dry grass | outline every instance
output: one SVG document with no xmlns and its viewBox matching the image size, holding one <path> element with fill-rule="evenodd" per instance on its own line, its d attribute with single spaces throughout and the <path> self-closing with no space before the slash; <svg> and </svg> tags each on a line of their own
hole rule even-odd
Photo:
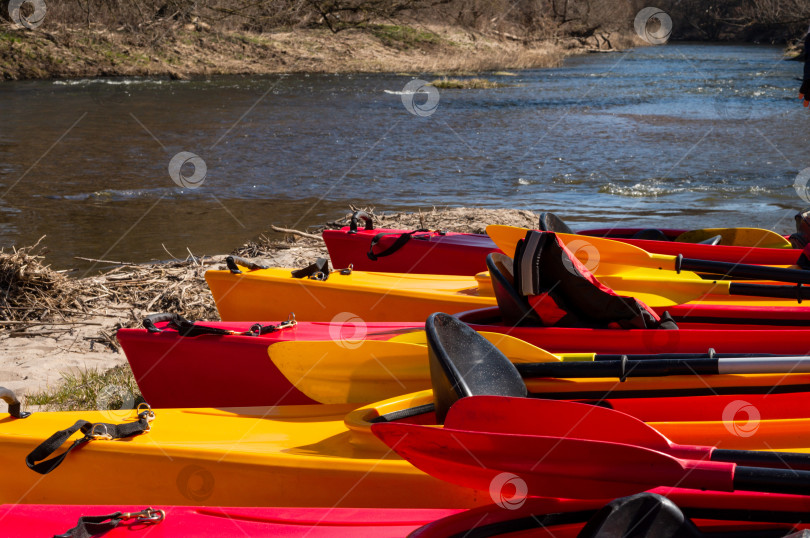
<svg viewBox="0 0 810 538">
<path fill-rule="evenodd" d="M 69 278 L 43 264 L 43 258 L 35 246 L 0 253 L 0 332 L 21 333 L 32 326 L 57 324 L 73 325 L 82 324 L 82 319 L 102 314 L 111 308 L 129 315 L 132 324 L 137 324 L 144 313 L 163 311 L 176 312 L 193 319 L 217 319 L 216 309 L 204 280 L 207 260 L 192 258 L 186 260 L 156 264 L 124 264 L 90 277 L 78 279 Z M 50 326 L 48 333 L 61 330 Z"/>
<path fill-rule="evenodd" d="M 81 303 L 77 301 L 79 290 L 73 281 L 43 264 L 44 252 L 37 242 L 34 246 L 13 249 L 9 252 L 0 251 L 0 310 L 0 319 L 6 322 L 3 326 L 13 328 L 30 323 L 40 322 L 58 317 L 64 318 L 64 311 L 76 308 L 82 309 Z"/>
<path fill-rule="evenodd" d="M 297 29 L 267 33 L 199 30 L 182 25 L 170 28 L 164 39 L 143 42 L 126 33 L 98 27 L 75 28 L 56 24 L 33 31 L 0 28 L 0 39 L 0 79 L 16 79 L 101 76 L 168 76 L 176 78 L 222 74 L 263 74 L 301 72 L 393 72 L 471 74 L 507 69 L 520 69 L 558 66 L 565 56 L 588 49 L 586 45 L 557 41 L 538 41 L 518 43 L 449 26 L 432 26 L 412 32 L 378 33 L 356 29 L 333 34 L 323 29 Z M 403 39 L 393 42 L 392 35 Z"/>
<path fill-rule="evenodd" d="M 190 319 L 219 319 L 215 308 L 213 299 L 204 280 L 204 274 L 216 259 L 188 257 L 186 260 L 152 264 L 134 264 L 120 265 L 99 275 L 77 280 L 83 292 L 82 301 L 99 309 L 114 305 L 118 308 L 128 308 L 133 323 L 139 323 L 144 315 L 156 312 L 176 312 Z"/>
</svg>

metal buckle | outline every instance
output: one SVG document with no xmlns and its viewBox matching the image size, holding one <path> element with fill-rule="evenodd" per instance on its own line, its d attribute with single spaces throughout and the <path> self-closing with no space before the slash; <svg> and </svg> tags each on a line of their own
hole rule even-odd
<svg viewBox="0 0 810 538">
<path fill-rule="evenodd" d="M 275 330 L 278 330 L 293 327 L 297 325 L 297 321 L 294 312 L 291 312 L 288 317 L 286 321 L 279 323 Z"/>
<path fill-rule="evenodd" d="M 152 410 L 150 405 L 145 402 L 141 402 L 136 409 L 136 413 L 139 417 L 145 413 L 146 421 L 150 424 L 155 418 L 155 414 Z M 151 427 L 145 430 L 147 432 L 151 430 Z"/>
<path fill-rule="evenodd" d="M 343 275 L 350 275 L 353 271 L 353 264 L 350 264 L 347 268 L 340 270 L 340 274 Z"/>
<path fill-rule="evenodd" d="M 156 509 L 149 507 L 137 512 L 121 513 L 120 519 L 124 520 L 131 519 L 135 519 L 139 523 L 147 523 L 151 524 L 158 523 L 164 520 L 166 515 L 164 510 Z"/>
<path fill-rule="evenodd" d="M 94 440 L 111 440 L 114 438 L 107 432 L 107 425 L 104 423 L 94 423 L 90 431 L 87 435 L 90 438 Z M 96 430 L 99 427 L 103 427 L 105 433 L 97 433 Z"/>
</svg>

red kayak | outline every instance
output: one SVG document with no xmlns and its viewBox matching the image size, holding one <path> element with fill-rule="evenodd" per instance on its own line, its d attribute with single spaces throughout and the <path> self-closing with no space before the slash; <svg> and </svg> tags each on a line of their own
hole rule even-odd
<svg viewBox="0 0 810 538">
<path fill-rule="evenodd" d="M 424 322 L 381 322 L 357 323 L 300 322 L 288 325 L 271 322 L 179 322 L 169 314 L 150 317 L 145 324 L 151 329 L 120 329 L 117 335 L 145 399 L 154 407 L 230 407 L 307 404 L 315 403 L 289 383 L 268 357 L 267 349 L 272 343 L 295 340 L 311 341 L 340 340 L 358 348 L 363 339 L 387 340 L 399 334 L 424 330 Z M 602 329 L 540 327 L 509 327 L 497 321 L 497 307 L 460 314 L 460 318 L 477 330 L 505 333 L 552 352 L 587 352 L 615 354 L 704 353 L 711 348 L 720 353 L 806 354 L 810 349 L 810 330 L 798 328 L 778 329 L 765 326 L 679 323 L 680 330 Z M 264 334 L 248 332 L 255 326 L 264 327 Z"/>
<path fill-rule="evenodd" d="M 323 235 L 333 266 L 340 268 L 352 266 L 355 270 L 389 272 L 458 275 L 472 275 L 486 270 L 485 257 L 491 252 L 501 252 L 487 235 L 421 230 L 374 229 L 369 216 L 359 212 L 352 216 L 352 224 L 339 230 L 324 230 Z M 802 250 L 790 248 L 771 248 L 678 242 L 673 240 L 686 231 L 673 229 L 649 230 L 637 228 L 604 228 L 575 232 L 579 234 L 615 239 L 637 246 L 651 253 L 670 255 L 682 255 L 686 258 L 758 265 L 795 265 Z M 566 225 L 565 230 L 552 226 L 554 222 L 562 222 L 555 218 L 551 225 L 540 225 L 543 230 L 573 233 Z M 637 239 L 654 234 L 661 239 Z M 358 227 L 358 219 L 365 220 L 365 228 Z"/>
<path fill-rule="evenodd" d="M 459 275 L 472 275 L 486 270 L 485 257 L 492 252 L 501 252 L 487 235 L 432 231 L 414 231 L 390 229 L 360 230 L 353 232 L 348 226 L 338 230 L 324 230 L 322 235 L 334 267 L 341 268 L 352 266 L 355 270 L 401 273 Z"/>
<path fill-rule="evenodd" d="M 441 509 L 261 508 L 239 508 L 164 506 L 155 508 L 148 513 L 141 507 L 65 505 L 1 505 L 0 512 L 4 536 L 11 538 L 60 535 L 76 526 L 80 517 L 113 515 L 122 511 L 127 517 L 102 535 L 111 538 L 212 537 L 278 536 L 303 538 L 368 536 L 374 538 L 398 537 L 429 538 L 474 535 L 486 531 L 488 536 L 537 536 L 538 530 L 556 537 L 577 537 L 588 521 L 600 522 L 606 501 L 536 498 L 521 499 L 511 502 L 494 497 L 500 503 L 469 510 Z M 650 492 L 668 499 L 704 532 L 772 531 L 766 536 L 783 536 L 808 526 L 799 522 L 810 507 L 810 498 L 797 496 L 769 494 L 714 494 L 658 487 Z M 624 519 L 633 523 L 633 516 L 645 516 L 652 511 L 649 502 L 624 510 Z M 646 500 L 664 504 L 656 495 L 645 494 Z"/>
<path fill-rule="evenodd" d="M 704 536 L 699 533 L 728 533 L 721 536 L 765 536 L 784 536 L 809 527 L 803 523 L 810 498 L 792 495 L 720 493 L 707 494 L 690 490 L 667 488 L 657 488 L 647 493 L 610 502 L 560 499 L 514 497 L 499 491 L 489 491 L 498 504 L 465 511 L 442 518 L 411 533 L 408 538 L 434 538 L 452 536 L 507 536 L 511 538 L 536 536 L 592 538 L 608 536 Z M 680 526 L 685 518 L 699 529 L 698 534 L 674 533 L 672 525 Z"/>
<path fill-rule="evenodd" d="M 292 386 L 268 357 L 267 349 L 272 343 L 299 340 L 343 340 L 350 346 L 357 345 L 364 339 L 389 339 L 401 333 L 422 330 L 425 323 L 360 323 L 292 322 L 251 323 L 247 322 L 189 322 L 170 313 L 146 317 L 143 329 L 120 329 L 117 335 L 143 396 L 152 406 L 162 408 L 197 407 L 243 407 L 269 405 L 300 405 L 317 403 Z"/>
<path fill-rule="evenodd" d="M 400 538 L 427 524 L 462 511 L 450 509 L 366 509 L 330 508 L 238 508 L 171 506 L 155 508 L 154 513 L 145 514 L 143 507 L 118 506 L 46 505 L 18 505 L 0 505 L 0 521 L 3 529 L 2 535 L 9 538 L 59 535 L 76 526 L 80 517 L 112 515 L 120 511 L 132 516 L 122 520 L 119 525 L 104 533 L 104 537 L 156 538 L 165 537 L 224 537 L 243 538 L 247 536 L 316 537 L 353 537 L 360 536 Z"/>
</svg>

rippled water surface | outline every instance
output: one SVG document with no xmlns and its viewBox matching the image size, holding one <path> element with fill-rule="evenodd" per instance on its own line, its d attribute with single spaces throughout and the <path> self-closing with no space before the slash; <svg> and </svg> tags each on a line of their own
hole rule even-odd
<svg viewBox="0 0 810 538">
<path fill-rule="evenodd" d="M 412 78 L 394 74 L 227 77 L 190 81 L 136 79 L 0 82 L 0 237 L 4 245 L 32 243 L 45 234 L 51 261 L 59 267 L 74 266 L 73 255 L 137 262 L 176 255 L 225 253 L 273 224 L 302 228 L 338 216 L 350 203 L 375 205 L 378 209 L 409 209 L 434 206 L 481 206 L 552 210 L 579 226 L 622 221 L 627 225 L 687 227 L 748 225 L 790 231 L 793 213 L 806 204 L 792 187 L 798 172 L 810 166 L 810 114 L 796 100 L 801 64 L 782 60 L 780 48 L 765 46 L 678 44 L 614 53 L 571 57 L 562 68 L 522 71 L 513 76 L 489 76 L 513 87 L 488 90 L 442 90 L 436 113 L 426 118 L 407 113 L 397 92 Z M 194 152 L 206 162 L 207 176 L 200 189 L 182 189 L 174 184 L 167 171 L 171 158 L 180 151 Z"/>
</svg>

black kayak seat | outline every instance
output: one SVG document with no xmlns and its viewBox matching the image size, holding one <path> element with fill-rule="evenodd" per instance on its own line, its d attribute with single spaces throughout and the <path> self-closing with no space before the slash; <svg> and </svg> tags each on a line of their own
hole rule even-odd
<svg viewBox="0 0 810 538">
<path fill-rule="evenodd" d="M 696 244 L 714 245 L 718 245 L 722 239 L 722 235 L 716 235 L 699 242 Z"/>
<path fill-rule="evenodd" d="M 526 386 L 514 365 L 491 343 L 470 327 L 452 316 L 444 313 L 434 313 L 428 318 L 426 325 L 431 381 L 433 387 L 436 417 L 439 424 L 443 422 L 451 406 L 458 400 L 465 397 L 480 395 L 490 395 L 520 397 L 528 397 L 528 392 Z"/>
<path fill-rule="evenodd" d="M 527 299 L 519 294 L 514 285 L 513 260 L 505 254 L 499 253 L 491 253 L 486 257 L 486 262 L 496 299 L 504 324 L 512 326 L 535 324 L 540 324 L 539 317 L 529 304 Z"/>
<path fill-rule="evenodd" d="M 672 241 L 672 239 L 665 234 L 662 230 L 658 229 L 644 229 L 635 233 L 632 237 L 632 239 L 652 240 L 659 241 Z"/>
<path fill-rule="evenodd" d="M 570 234 L 574 234 L 570 227 L 568 227 L 562 219 L 550 212 L 544 212 L 540 214 L 539 223 L 539 230 L 541 231 L 561 233 Z"/>
<path fill-rule="evenodd" d="M 707 536 L 694 525 L 672 501 L 660 495 L 647 492 L 613 500 L 599 510 L 580 531 L 577 538 L 594 538 L 621 537 L 627 538 L 660 537 L 682 538 Z"/>
</svg>

